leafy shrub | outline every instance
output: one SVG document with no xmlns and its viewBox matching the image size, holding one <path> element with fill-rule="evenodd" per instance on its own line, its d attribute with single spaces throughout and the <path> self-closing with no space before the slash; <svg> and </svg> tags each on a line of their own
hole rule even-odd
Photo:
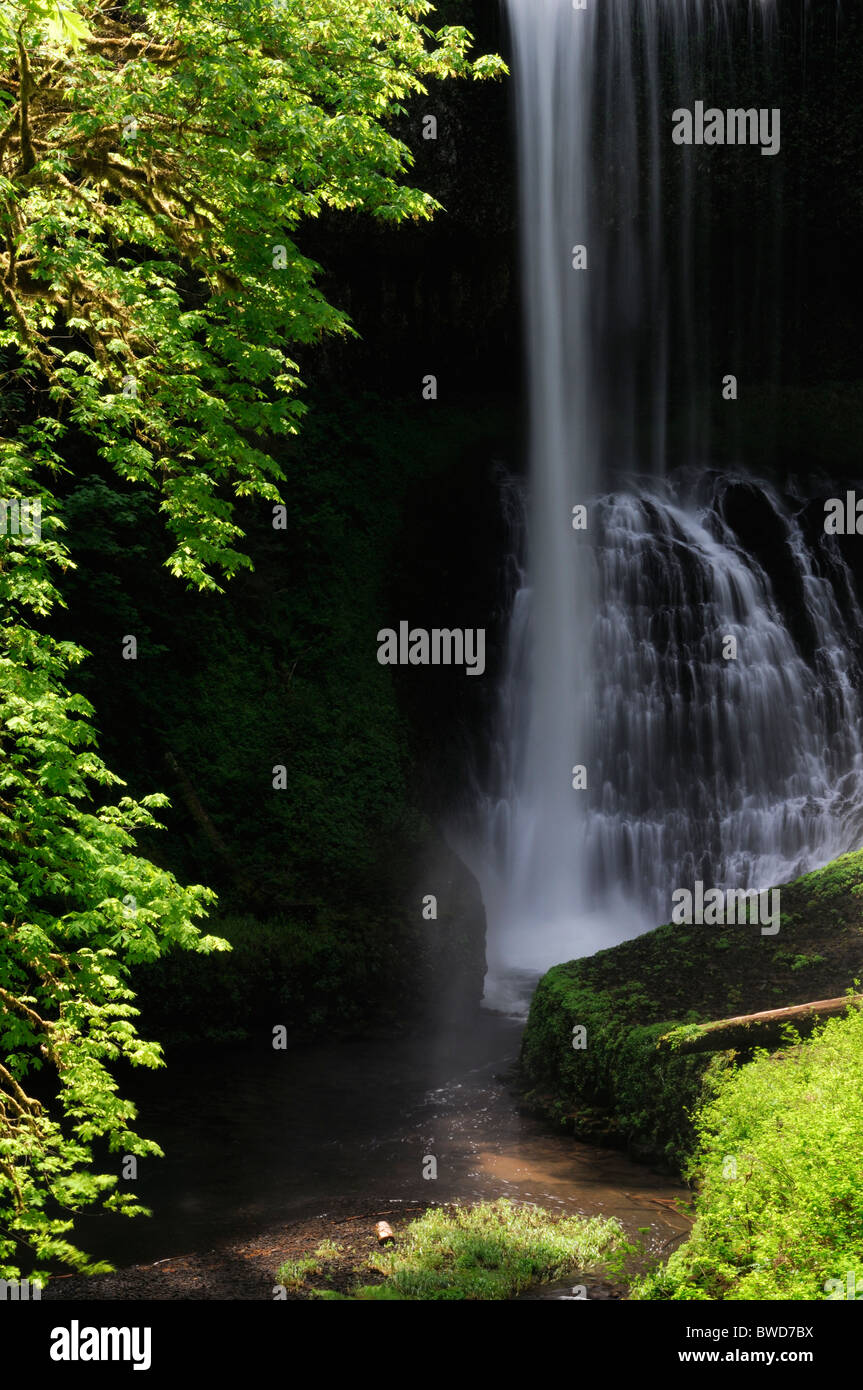
<svg viewBox="0 0 863 1390">
<path fill-rule="evenodd" d="M 752 1063 L 715 1080 L 713 1096 L 697 1116 L 698 1146 L 688 1171 L 699 1188 L 696 1223 L 686 1244 L 637 1285 L 633 1296 L 643 1299 L 698 1300 L 812 1300 L 841 1296 L 849 1274 L 859 1289 L 863 1282 L 863 1012 L 852 1010 L 846 1017 L 829 1020 L 818 1033 L 775 1054 L 759 1052 Z"/>
</svg>

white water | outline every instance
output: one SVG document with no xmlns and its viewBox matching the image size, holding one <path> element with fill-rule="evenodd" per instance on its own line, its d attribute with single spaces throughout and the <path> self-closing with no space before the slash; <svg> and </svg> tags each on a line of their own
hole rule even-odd
<svg viewBox="0 0 863 1390">
<path fill-rule="evenodd" d="M 795 575 L 799 622 L 724 517 L 728 479 L 708 472 L 709 434 L 696 387 L 696 363 L 711 360 L 709 329 L 696 314 L 699 207 L 691 150 L 672 145 L 670 111 L 705 95 L 709 73 L 728 69 L 727 37 L 746 0 L 591 0 L 582 12 L 568 0 L 506 0 L 513 30 L 531 427 L 526 570 L 514 599 L 495 753 L 497 780 L 483 798 L 481 844 L 468 854 L 481 880 L 489 919 L 490 987 L 513 968 L 536 969 L 615 943 L 670 918 L 671 892 L 700 878 L 709 886 L 759 888 L 782 882 L 860 843 L 863 809 L 860 712 L 845 622 L 831 584 L 843 563 L 824 537 L 816 548 L 795 519 L 795 503 L 760 484 L 755 499 L 770 502 L 774 547 Z M 685 468 L 666 478 L 670 358 L 685 376 Z M 769 54 L 774 13 L 770 0 L 750 0 L 748 15 L 754 67 Z M 670 237 L 660 201 L 669 185 L 675 188 L 676 222 Z M 573 530 L 570 513 L 577 503 L 590 504 L 587 532 Z M 575 764 L 587 767 L 588 790 L 572 789 Z M 723 638 L 737 638 L 738 660 L 723 659 Z M 574 246 L 587 249 L 587 270 L 572 268 Z M 761 105 L 748 90 L 735 105 Z M 735 153 L 770 164 L 752 149 Z"/>
</svg>

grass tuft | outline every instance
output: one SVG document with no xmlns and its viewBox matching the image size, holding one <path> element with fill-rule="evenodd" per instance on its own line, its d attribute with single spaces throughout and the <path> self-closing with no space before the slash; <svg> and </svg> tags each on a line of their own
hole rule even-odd
<svg viewBox="0 0 863 1390">
<path fill-rule="evenodd" d="M 516 1205 L 506 1198 L 468 1208 L 432 1208 L 402 1230 L 395 1245 L 372 1253 L 367 1264 L 384 1282 L 356 1286 L 349 1295 L 319 1289 L 316 1297 L 376 1301 L 403 1300 L 507 1300 L 535 1285 L 584 1273 L 601 1265 L 604 1272 L 618 1270 L 631 1249 L 618 1222 L 602 1218 L 556 1217 L 537 1207 Z"/>
</svg>

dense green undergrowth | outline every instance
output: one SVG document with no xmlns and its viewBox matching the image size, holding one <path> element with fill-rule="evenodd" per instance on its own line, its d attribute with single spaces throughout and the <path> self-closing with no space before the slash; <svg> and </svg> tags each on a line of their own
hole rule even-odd
<svg viewBox="0 0 863 1390">
<path fill-rule="evenodd" d="M 81 685 L 98 706 L 106 751 L 134 793 L 164 788 L 173 803 L 164 815 L 169 834 L 142 847 L 177 875 L 210 883 L 219 893 L 219 930 L 234 949 L 208 965 L 172 957 L 141 973 L 142 1004 L 155 1032 L 167 1042 L 238 1038 L 273 1011 L 300 1034 L 380 1024 L 440 993 L 438 971 L 429 956 L 437 941 L 449 954 L 445 975 L 476 977 L 473 996 L 482 994 L 482 918 L 442 886 L 452 855 L 424 864 L 434 842 L 417 783 L 417 729 L 424 739 L 447 703 L 468 700 L 475 682 L 453 680 L 451 672 L 396 673 L 378 663 L 376 632 L 410 612 L 420 622 L 425 569 L 438 564 L 426 530 L 441 509 L 452 529 L 481 508 L 459 504 L 461 479 L 481 476 L 505 429 L 497 406 L 445 406 L 431 415 L 420 406 L 334 391 L 317 395 L 300 436 L 285 447 L 285 530 L 273 528 L 272 508 L 247 505 L 243 519 L 255 571 L 239 575 L 224 596 L 186 595 L 157 570 L 162 534 L 154 502 L 86 473 L 64 502 L 78 570 L 68 579 L 69 610 L 60 622 L 93 654 L 80 670 Z M 475 625 L 491 601 L 483 594 L 464 597 L 456 575 L 441 602 L 473 604 L 452 621 Z M 118 661 L 115 631 L 138 634 L 138 660 Z M 433 932 L 420 916 L 421 894 L 439 893 L 439 926 Z M 283 784 L 274 788 L 274 768 L 284 768 Z M 461 704 L 445 721 L 458 726 Z"/>
<path fill-rule="evenodd" d="M 830 1020 L 815 1036 L 775 1053 L 759 1052 L 752 1062 L 724 1076 L 697 1119 L 698 1145 L 687 1170 L 698 1189 L 696 1222 L 689 1239 L 662 1267 L 637 1283 L 632 1296 L 643 1299 L 680 1300 L 795 1300 L 842 1299 L 863 1287 L 863 1013 L 853 1008 L 846 1017 Z"/>
<path fill-rule="evenodd" d="M 324 1030 L 337 1034 L 370 1025 L 370 1000 L 377 1001 L 382 978 L 394 962 L 394 942 L 379 931 L 375 939 L 367 921 L 352 921 L 332 910 L 311 921 L 297 918 L 262 921 L 251 916 L 220 919 L 219 930 L 232 947 L 217 958 L 188 959 L 175 952 L 139 970 L 139 999 L 146 1022 L 168 1045 L 246 1040 L 258 1027 L 284 1024 L 294 1037 L 312 1037 Z M 378 1008 L 372 1018 L 379 1023 L 389 1021 Z"/>
</svg>

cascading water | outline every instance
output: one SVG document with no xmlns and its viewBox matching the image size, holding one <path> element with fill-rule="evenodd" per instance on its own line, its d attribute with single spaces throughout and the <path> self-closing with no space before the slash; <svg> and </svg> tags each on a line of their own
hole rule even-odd
<svg viewBox="0 0 863 1390">
<path fill-rule="evenodd" d="M 858 844 L 863 826 L 863 762 L 853 649 L 859 636 L 853 586 L 831 538 L 814 533 L 793 490 L 747 480 L 741 465 L 714 470 L 704 390 L 723 376 L 697 287 L 710 273 L 709 219 L 696 183 L 692 149 L 671 143 L 671 108 L 690 107 L 717 83 L 734 84 L 732 32 L 743 16 L 749 35 L 748 89 L 769 66 L 775 14 L 767 0 L 593 0 L 509 0 L 519 141 L 524 292 L 530 391 L 530 456 L 525 573 L 513 603 L 494 762 L 498 780 L 483 799 L 481 844 L 469 854 L 482 882 L 489 920 L 491 998 L 495 975 L 514 967 L 538 969 L 618 941 L 669 919 L 674 887 L 760 888 L 779 883 Z M 734 361 L 774 362 L 779 305 L 747 321 L 740 280 L 727 267 L 735 313 L 725 349 Z M 739 514 L 754 506 L 770 514 L 772 552 L 781 557 L 785 591 L 740 532 Z M 734 154 L 761 160 L 768 204 L 782 183 L 778 165 L 755 149 Z M 776 235 L 769 218 L 749 237 L 748 254 L 757 260 Z"/>
</svg>

